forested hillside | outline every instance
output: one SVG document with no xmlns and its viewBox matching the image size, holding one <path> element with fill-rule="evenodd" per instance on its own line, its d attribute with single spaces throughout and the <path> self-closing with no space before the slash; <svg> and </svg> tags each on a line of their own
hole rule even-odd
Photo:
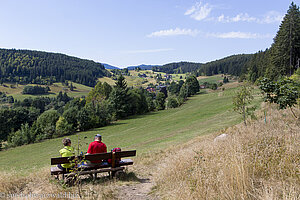
<svg viewBox="0 0 300 200">
<path fill-rule="evenodd" d="M 193 72 L 197 74 L 198 75 L 205 75 L 210 76 L 212 75 L 226 73 L 238 76 L 242 74 L 242 73 L 246 73 L 247 71 L 246 65 L 252 57 L 254 55 L 250 54 L 242 54 L 240 55 L 235 55 L 214 61 L 203 64 L 202 63 L 184 62 L 172 63 L 161 66 L 155 67 L 154 66 L 153 71 L 157 71 L 171 74 L 178 73 L 184 73 Z"/>
<path fill-rule="evenodd" d="M 46 84 L 50 84 L 54 82 L 65 82 L 63 81 L 68 80 L 89 86 L 95 86 L 97 78 L 105 76 L 109 76 L 109 72 L 105 70 L 103 65 L 90 60 L 86 60 L 57 53 L 51 53 L 39 51 L 7 49 L 0 49 L 0 83 L 7 82 L 12 82 L 24 84 L 31 83 Z"/>
<path fill-rule="evenodd" d="M 160 66 L 153 67 L 152 70 L 155 71 L 162 72 L 170 74 L 179 74 L 196 71 L 196 70 L 200 68 L 202 64 L 201 63 L 185 62 L 179 62 L 177 63 L 171 63 Z"/>
<path fill-rule="evenodd" d="M 222 74 L 224 73 L 239 76 L 247 72 L 247 68 L 246 66 L 248 62 L 249 62 L 253 55 L 251 54 L 241 54 L 239 55 L 235 55 L 227 57 L 214 61 L 203 64 L 201 68 L 198 71 L 199 74 L 201 74 L 209 76 L 217 74 Z"/>
</svg>

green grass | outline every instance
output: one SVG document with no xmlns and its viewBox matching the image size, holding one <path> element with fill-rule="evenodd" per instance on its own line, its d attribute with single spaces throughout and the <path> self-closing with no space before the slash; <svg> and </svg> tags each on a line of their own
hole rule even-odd
<svg viewBox="0 0 300 200">
<path fill-rule="evenodd" d="M 217 83 L 222 80 L 223 80 L 223 77 L 220 75 L 214 75 L 216 76 L 212 76 L 199 79 L 199 83 L 202 84 L 205 82 L 212 83 Z"/>
<path fill-rule="evenodd" d="M 208 134 L 213 132 L 233 125 L 241 121 L 241 117 L 232 111 L 232 96 L 236 90 L 235 88 L 217 92 L 197 95 L 189 99 L 185 104 L 178 108 L 155 112 L 144 115 L 135 116 L 125 120 L 121 120 L 114 123 L 112 125 L 84 132 L 77 133 L 76 135 L 68 136 L 72 139 L 72 143 L 76 148 L 78 137 L 81 142 L 81 151 L 85 152 L 89 143 L 92 141 L 95 134 L 99 133 L 103 135 L 103 142 L 107 144 L 109 150 L 115 147 L 119 147 L 125 150 L 136 149 L 138 155 L 155 150 L 163 149 L 171 145 L 179 145 L 197 136 Z M 50 166 L 50 158 L 59 156 L 58 152 L 62 147 L 61 140 L 64 138 L 57 138 L 39 143 L 32 144 L 19 147 L 0 152 L 0 169 L 5 171 L 15 169 L 19 170 L 30 171 L 35 168 Z"/>
<path fill-rule="evenodd" d="M 22 100 L 29 97 L 33 98 L 38 97 L 56 97 L 60 91 L 65 92 L 67 92 L 68 95 L 72 97 L 76 97 L 87 96 L 87 95 L 92 88 L 81 84 L 76 83 L 72 83 L 75 88 L 74 91 L 70 91 L 67 87 L 62 85 L 62 83 L 55 83 L 49 87 L 51 90 L 49 94 L 41 95 L 24 95 L 22 94 L 23 88 L 27 85 L 20 85 L 20 83 L 17 87 L 15 84 L 14 88 L 11 88 L 10 85 L 12 84 L 6 84 L 7 86 L 8 87 L 0 86 L 0 90 L 1 92 L 5 92 L 8 95 L 14 96 L 12 97 L 17 100 Z M 36 85 L 34 84 L 27 84 L 30 85 Z"/>
</svg>

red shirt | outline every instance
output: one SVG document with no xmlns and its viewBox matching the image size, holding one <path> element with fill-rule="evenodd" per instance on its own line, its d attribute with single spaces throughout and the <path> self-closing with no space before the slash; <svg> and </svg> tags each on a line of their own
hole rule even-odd
<svg viewBox="0 0 300 200">
<path fill-rule="evenodd" d="M 106 153 L 107 152 L 107 148 L 105 144 L 99 141 L 93 141 L 95 142 L 91 142 L 89 145 L 87 153 L 92 154 L 102 153 Z M 92 161 L 92 163 L 98 163 L 102 161 L 100 161 Z"/>
</svg>

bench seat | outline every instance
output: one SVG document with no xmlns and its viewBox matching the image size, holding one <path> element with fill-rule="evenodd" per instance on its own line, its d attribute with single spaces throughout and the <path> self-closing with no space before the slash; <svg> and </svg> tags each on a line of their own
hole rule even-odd
<svg viewBox="0 0 300 200">
<path fill-rule="evenodd" d="M 98 169 L 111 167 L 111 164 L 109 164 L 106 162 L 100 165 L 95 167 L 83 166 L 83 170 L 81 171 L 87 171 L 96 170 Z M 114 167 L 119 167 L 129 165 L 133 165 L 133 161 L 130 159 L 123 159 L 119 162 L 115 164 L 117 165 Z M 51 167 L 51 175 L 67 174 L 71 172 L 65 172 L 61 169 L 56 166 L 55 167 Z M 116 171 L 112 169 L 107 169 L 103 171 L 100 170 L 99 173 L 103 172 Z M 96 173 L 95 171 L 94 173 Z"/>
</svg>

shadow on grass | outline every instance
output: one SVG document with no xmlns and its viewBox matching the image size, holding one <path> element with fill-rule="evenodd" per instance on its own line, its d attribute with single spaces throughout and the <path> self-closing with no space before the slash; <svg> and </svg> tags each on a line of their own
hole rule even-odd
<svg viewBox="0 0 300 200">
<path fill-rule="evenodd" d="M 151 179 L 145 178 L 138 178 L 134 172 L 122 172 L 116 177 L 112 178 L 108 175 L 103 175 L 99 176 L 95 179 L 90 175 L 82 176 L 81 179 L 81 183 L 84 184 L 104 184 L 115 180 L 125 182 L 133 182 L 144 183 L 149 181 Z"/>
</svg>

